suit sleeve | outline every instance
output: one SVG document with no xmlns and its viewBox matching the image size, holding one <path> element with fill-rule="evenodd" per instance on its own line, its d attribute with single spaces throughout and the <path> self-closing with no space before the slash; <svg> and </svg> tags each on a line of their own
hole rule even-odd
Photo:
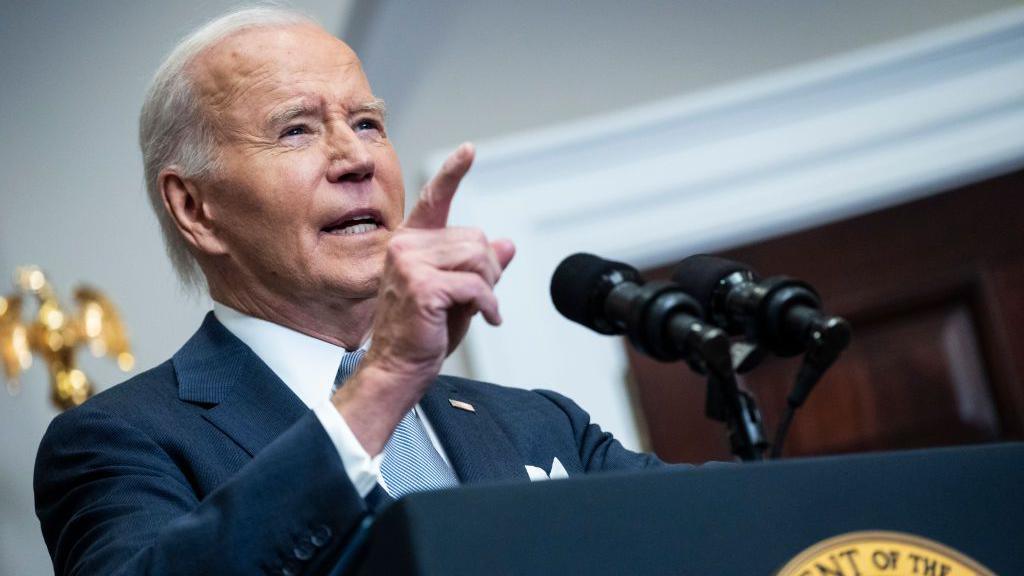
<svg viewBox="0 0 1024 576">
<path fill-rule="evenodd" d="M 334 564 L 368 512 L 346 474 L 335 447 L 311 411 L 261 451 L 256 457 L 201 501 L 178 466 L 164 450 L 146 434 L 121 419 L 85 405 L 60 416 L 51 424 L 40 447 L 35 470 L 36 509 L 57 575 L 118 575 L 253 574 L 324 573 Z"/>
<path fill-rule="evenodd" d="M 639 453 L 628 450 L 609 433 L 602 430 L 600 426 L 591 422 L 589 414 L 568 398 L 558 393 L 547 390 L 535 390 L 541 395 L 558 407 L 568 418 L 579 453 L 580 459 L 584 466 L 586 472 L 634 470 L 665 465 L 654 454 Z"/>
</svg>

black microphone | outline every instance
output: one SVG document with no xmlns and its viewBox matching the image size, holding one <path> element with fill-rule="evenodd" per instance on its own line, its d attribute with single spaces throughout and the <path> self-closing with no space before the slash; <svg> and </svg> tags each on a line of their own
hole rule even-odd
<svg viewBox="0 0 1024 576">
<path fill-rule="evenodd" d="M 695 255 L 682 260 L 673 273 L 673 280 L 704 307 L 713 323 L 732 334 L 742 334 L 780 356 L 787 357 L 803 352 L 824 335 L 842 350 L 850 341 L 850 327 L 844 319 L 823 314 L 820 298 L 811 286 L 804 282 L 783 276 L 761 279 L 748 265 L 708 255 Z"/>
<path fill-rule="evenodd" d="M 694 371 L 708 375 L 708 391 L 705 410 L 708 417 L 728 423 L 732 451 L 743 460 L 761 460 L 767 445 L 762 429 L 761 418 L 752 397 L 738 387 L 733 368 L 728 335 L 721 329 L 704 323 L 701 305 L 674 283 L 661 281 L 645 283 L 636 269 L 624 263 L 606 260 L 590 254 L 578 253 L 564 259 L 553 274 L 550 290 L 556 309 L 567 318 L 603 334 L 627 334 L 632 345 L 643 353 L 662 361 L 685 360 Z"/>
<path fill-rule="evenodd" d="M 603 334 L 627 334 L 633 345 L 643 353 L 663 361 L 685 359 L 693 365 L 703 364 L 710 347 L 716 344 L 715 353 L 719 356 L 723 345 L 728 345 L 725 332 L 701 322 L 703 311 L 696 301 L 671 282 L 645 282 L 635 268 L 624 263 L 607 260 L 591 254 L 576 253 L 563 260 L 553 274 L 550 291 L 555 308 L 567 318 Z"/>
</svg>

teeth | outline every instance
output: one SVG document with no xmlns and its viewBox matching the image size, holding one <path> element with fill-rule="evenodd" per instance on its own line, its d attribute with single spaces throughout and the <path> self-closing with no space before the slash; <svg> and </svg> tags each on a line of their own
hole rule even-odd
<svg viewBox="0 0 1024 576">
<path fill-rule="evenodd" d="M 358 234 L 372 231 L 378 228 L 377 224 L 371 222 L 369 223 L 361 223 L 345 227 L 338 232 L 341 234 Z"/>
</svg>

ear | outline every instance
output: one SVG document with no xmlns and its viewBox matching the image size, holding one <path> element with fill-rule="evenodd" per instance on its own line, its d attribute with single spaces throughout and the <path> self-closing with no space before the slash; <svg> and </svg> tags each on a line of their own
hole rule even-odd
<svg viewBox="0 0 1024 576">
<path fill-rule="evenodd" d="M 182 176 L 176 167 L 168 167 L 161 171 L 158 177 L 158 183 L 165 208 L 185 240 L 194 249 L 200 253 L 211 255 L 227 254 L 227 247 L 217 233 L 217 229 L 211 217 L 211 206 L 206 201 L 205 191 L 193 180 Z"/>
</svg>

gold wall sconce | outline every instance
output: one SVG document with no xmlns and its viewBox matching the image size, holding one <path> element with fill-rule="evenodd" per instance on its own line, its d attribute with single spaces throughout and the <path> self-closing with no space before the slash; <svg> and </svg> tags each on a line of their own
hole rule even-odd
<svg viewBox="0 0 1024 576">
<path fill-rule="evenodd" d="M 115 358 L 120 369 L 126 372 L 132 369 L 134 361 L 120 316 L 111 302 L 97 289 L 79 285 L 73 292 L 78 308 L 77 313 L 72 314 L 62 308 L 53 288 L 42 271 L 37 266 L 23 266 L 15 271 L 15 293 L 0 297 L 0 358 L 6 378 L 8 392 L 16 395 L 20 389 L 19 376 L 32 366 L 33 354 L 40 356 L 47 366 L 51 383 L 51 399 L 58 408 L 65 410 L 81 404 L 93 394 L 93 387 L 86 375 L 76 366 L 75 355 L 77 347 L 87 346 L 94 357 L 108 356 Z M 21 318 L 26 298 L 33 298 L 38 302 L 38 309 L 34 319 L 26 322 Z"/>
</svg>

